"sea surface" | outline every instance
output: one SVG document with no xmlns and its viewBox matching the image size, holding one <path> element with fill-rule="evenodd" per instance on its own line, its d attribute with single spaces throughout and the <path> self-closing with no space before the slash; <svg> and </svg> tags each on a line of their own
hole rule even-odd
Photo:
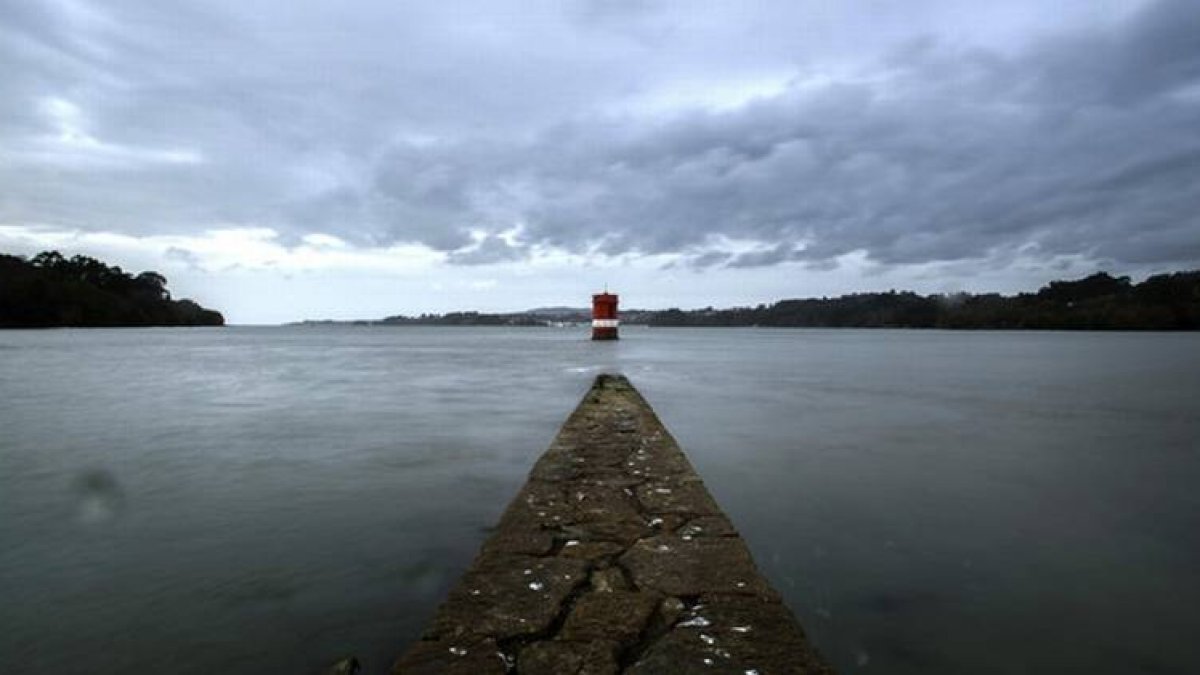
<svg viewBox="0 0 1200 675">
<path fill-rule="evenodd" d="M 816 645 L 844 673 L 1001 673 L 1200 673 L 1200 334 L 625 328 L 618 343 L 592 343 L 582 329 L 381 327 L 0 331 L 0 673 L 305 674 L 351 653 L 377 674 L 415 637 L 598 371 L 628 374 L 680 442 Z"/>
</svg>

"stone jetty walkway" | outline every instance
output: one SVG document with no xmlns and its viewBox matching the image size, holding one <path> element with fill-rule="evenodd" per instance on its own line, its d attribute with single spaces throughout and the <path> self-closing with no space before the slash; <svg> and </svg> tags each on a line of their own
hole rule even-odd
<svg viewBox="0 0 1200 675">
<path fill-rule="evenodd" d="M 465 675 L 516 673 L 523 675 L 707 674 L 768 675 L 833 673 L 808 644 L 798 623 L 754 565 L 748 549 L 653 410 L 623 376 L 600 375 L 539 462 L 467 572 L 432 619 L 425 633 L 395 664 L 393 673 Z"/>
</svg>

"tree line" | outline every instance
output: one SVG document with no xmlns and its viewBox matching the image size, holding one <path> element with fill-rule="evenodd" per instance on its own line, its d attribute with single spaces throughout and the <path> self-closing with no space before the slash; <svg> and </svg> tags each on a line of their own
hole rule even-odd
<svg viewBox="0 0 1200 675">
<path fill-rule="evenodd" d="M 1079 280 L 1052 282 L 1035 292 L 1006 296 L 997 293 L 921 295 L 910 291 L 853 294 L 830 298 L 789 299 L 753 307 L 650 310 L 621 310 L 622 324 L 668 327 L 735 327 L 739 326 L 792 327 L 1109 330 L 1200 330 L 1200 271 L 1154 275 L 1135 285 L 1128 276 L 1112 276 L 1103 271 Z M 589 310 L 581 308 L 575 311 L 500 313 L 460 312 L 389 317 L 381 321 L 361 323 L 392 325 L 523 326 L 590 321 Z"/>
<path fill-rule="evenodd" d="M 0 254 L 0 328 L 224 325 L 224 318 L 219 312 L 207 309 L 190 300 L 173 300 L 167 288 L 167 279 L 155 271 L 145 271 L 135 275 L 91 257 L 77 255 L 67 258 L 57 251 L 45 251 L 29 259 L 19 256 Z"/>
<path fill-rule="evenodd" d="M 1111 330 L 1200 330 L 1200 271 L 1155 275 L 1135 285 L 1128 276 L 1115 277 L 1102 272 L 1074 281 L 1054 281 L 1036 292 L 1005 296 L 994 293 L 921 295 L 911 292 L 860 293 L 831 298 L 785 300 L 750 308 L 684 310 L 674 309 L 651 313 L 646 322 L 653 326 L 731 326 L 994 329 Z"/>
</svg>

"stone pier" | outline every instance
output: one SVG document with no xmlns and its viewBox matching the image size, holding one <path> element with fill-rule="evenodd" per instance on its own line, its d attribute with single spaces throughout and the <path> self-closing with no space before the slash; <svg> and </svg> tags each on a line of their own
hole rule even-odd
<svg viewBox="0 0 1200 675">
<path fill-rule="evenodd" d="M 434 615 L 423 635 L 396 662 L 393 673 L 465 675 L 516 673 L 523 675 L 708 674 L 767 675 L 833 673 L 807 642 L 797 621 L 756 567 L 745 544 L 650 406 L 623 376 L 600 375 L 541 459 L 466 573 Z"/>
</svg>

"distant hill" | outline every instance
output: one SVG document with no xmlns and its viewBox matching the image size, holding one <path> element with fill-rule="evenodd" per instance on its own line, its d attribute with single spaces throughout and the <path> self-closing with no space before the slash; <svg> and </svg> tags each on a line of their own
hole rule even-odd
<svg viewBox="0 0 1200 675">
<path fill-rule="evenodd" d="M 149 271 L 134 275 L 90 257 L 74 256 L 68 259 L 56 251 L 42 252 L 28 261 L 22 257 L 0 254 L 0 328 L 98 327 L 171 326 L 221 326 L 225 320 L 219 312 L 207 309 L 190 300 L 173 300 L 166 288 L 167 279 L 156 272 Z"/>
<path fill-rule="evenodd" d="M 1102 272 L 1074 281 L 1054 281 L 1036 292 L 1007 296 L 992 294 L 919 295 L 911 292 L 864 293 L 831 298 L 783 300 L 777 303 L 748 308 L 689 310 L 674 309 L 652 313 L 647 322 L 651 326 L 735 326 L 982 329 L 1120 330 L 1200 330 L 1200 270 L 1152 276 L 1136 285 L 1126 276 L 1114 277 Z"/>
<path fill-rule="evenodd" d="M 982 294 L 920 295 L 909 291 L 853 294 L 832 298 L 789 299 L 754 307 L 650 310 L 630 309 L 619 312 L 622 324 L 670 327 L 720 327 L 729 326 L 888 328 L 1109 330 L 1200 330 L 1200 271 L 1155 275 L 1136 285 L 1127 276 L 1115 277 L 1102 272 L 1074 281 L 1054 281 L 1036 292 L 1005 296 L 996 293 Z M 374 325 L 448 325 L 539 326 L 590 322 L 590 310 L 580 308 L 552 307 L 512 313 L 457 312 L 410 317 L 401 315 L 364 323 Z"/>
<path fill-rule="evenodd" d="M 526 310 L 524 314 L 543 316 L 559 316 L 572 317 L 576 316 L 589 315 L 590 309 L 583 307 L 545 307 Z"/>
</svg>

